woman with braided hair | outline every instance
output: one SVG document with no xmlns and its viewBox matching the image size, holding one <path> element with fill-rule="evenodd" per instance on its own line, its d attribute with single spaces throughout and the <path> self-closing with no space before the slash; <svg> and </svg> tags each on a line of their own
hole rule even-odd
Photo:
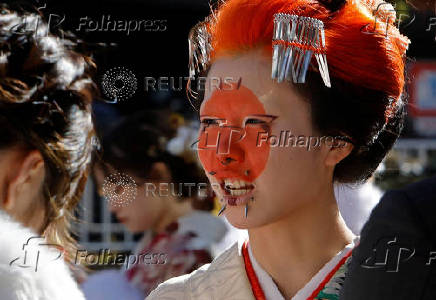
<svg viewBox="0 0 436 300">
<path fill-rule="evenodd" d="M 16 5 L 1 4 L 0 9 L 0 149 L 1 153 L 0 186 L 0 300 L 55 299 L 84 299 L 66 264 L 74 256 L 75 242 L 70 233 L 70 224 L 74 210 L 82 194 L 88 174 L 88 168 L 93 148 L 94 128 L 91 116 L 91 99 L 96 90 L 90 75 L 95 66 L 89 58 L 74 51 L 74 44 L 71 40 L 61 39 L 49 33 L 48 26 L 37 13 L 30 12 Z"/>
<path fill-rule="evenodd" d="M 391 5 L 380 0 L 229 0 L 223 2 L 205 21 L 194 27 L 190 35 L 191 77 L 201 73 L 207 76 L 204 93 L 197 93 L 201 126 L 199 134 L 198 155 L 204 169 L 221 202 L 221 212 L 234 227 L 248 229 L 249 240 L 231 247 L 211 263 L 190 274 L 172 279 L 160 285 L 147 299 L 269 299 L 338 299 L 346 275 L 347 263 L 358 240 L 347 227 L 339 212 L 333 189 L 334 183 L 361 183 L 370 177 L 400 134 L 404 113 L 403 87 L 405 54 L 409 41 L 394 25 L 395 13 Z"/>
</svg>

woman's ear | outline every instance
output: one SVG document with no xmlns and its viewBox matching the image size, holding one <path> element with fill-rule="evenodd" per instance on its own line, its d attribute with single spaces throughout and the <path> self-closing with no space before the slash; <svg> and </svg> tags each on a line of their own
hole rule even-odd
<svg viewBox="0 0 436 300">
<path fill-rule="evenodd" d="M 349 142 L 348 142 L 341 140 L 335 138 L 332 143 L 327 146 L 330 148 L 326 156 L 325 160 L 325 164 L 330 167 L 335 167 L 336 165 L 350 154 L 354 146 Z"/>
<path fill-rule="evenodd" d="M 6 195 L 3 205 L 6 211 L 10 211 L 14 215 L 17 213 L 23 212 L 29 205 L 31 203 L 40 199 L 42 191 L 42 186 L 44 182 L 45 170 L 44 160 L 41 154 L 38 150 L 32 150 L 19 157 L 14 165 L 18 166 L 9 179 Z"/>
</svg>

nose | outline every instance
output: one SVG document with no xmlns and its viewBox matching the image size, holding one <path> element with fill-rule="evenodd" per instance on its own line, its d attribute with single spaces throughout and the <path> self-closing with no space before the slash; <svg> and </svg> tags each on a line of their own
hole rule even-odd
<svg viewBox="0 0 436 300">
<path fill-rule="evenodd" d="M 245 135 L 245 131 L 243 129 L 235 127 L 224 127 L 220 132 L 219 139 L 217 145 L 217 158 L 221 164 L 225 166 L 230 164 L 237 163 L 243 163 L 245 156 L 245 151 L 243 146 L 242 141 Z"/>
<path fill-rule="evenodd" d="M 108 203 L 109 209 L 112 213 L 117 214 L 117 211 L 118 213 L 120 209 L 120 205 L 116 205 L 118 204 L 113 202 L 115 201 L 108 201 Z"/>
</svg>

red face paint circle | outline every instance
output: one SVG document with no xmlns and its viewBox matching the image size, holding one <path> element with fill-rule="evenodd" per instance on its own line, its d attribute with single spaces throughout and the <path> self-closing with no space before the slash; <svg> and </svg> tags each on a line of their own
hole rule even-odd
<svg viewBox="0 0 436 300">
<path fill-rule="evenodd" d="M 271 131 L 270 124 L 276 117 L 267 115 L 263 105 L 252 91 L 243 85 L 235 85 L 230 89 L 221 89 L 215 90 L 210 98 L 204 104 L 200 113 L 200 117 L 202 124 L 199 134 L 198 152 L 199 158 L 206 172 L 212 175 L 218 180 L 236 178 L 251 182 L 255 180 L 263 171 L 268 160 L 270 147 L 268 143 L 261 139 L 262 136 L 269 135 Z"/>
</svg>

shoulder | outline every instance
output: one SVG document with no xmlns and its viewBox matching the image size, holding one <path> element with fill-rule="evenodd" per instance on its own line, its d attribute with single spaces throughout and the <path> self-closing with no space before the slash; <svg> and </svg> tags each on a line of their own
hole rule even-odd
<svg viewBox="0 0 436 300">
<path fill-rule="evenodd" d="M 69 300 L 75 299 L 82 300 L 84 298 L 72 276 L 69 269 L 63 260 L 60 252 L 52 248 L 48 247 L 44 239 L 38 237 L 36 233 L 14 221 L 4 212 L 0 210 L 0 225 L 2 228 L 0 235 L 1 240 L 0 247 L 0 299 L 5 300 L 38 299 Z"/>
<path fill-rule="evenodd" d="M 86 299 L 93 300 L 129 299 L 131 300 L 135 299 L 140 300 L 144 300 L 144 293 L 130 283 L 125 275 L 125 273 L 119 270 L 103 270 L 95 273 L 89 276 L 85 282 L 81 286 Z M 104 289 L 100 288 L 105 285 Z"/>
<path fill-rule="evenodd" d="M 401 189 L 390 191 L 385 194 L 377 205 L 373 210 L 367 223 L 362 231 L 362 237 L 368 232 L 376 229 L 381 229 L 404 233 L 405 234 L 424 234 L 431 237 L 436 241 L 436 232 L 433 232 L 436 227 L 436 220 L 433 216 L 436 206 L 436 176 L 428 179 L 412 184 Z"/>
<path fill-rule="evenodd" d="M 354 249 L 344 286 L 341 299 L 361 300 L 366 299 L 415 299 L 417 295 L 432 295 L 436 293 L 435 277 L 430 274 L 434 274 L 436 265 L 432 260 L 432 256 L 436 239 L 436 219 L 434 213 L 436 206 L 436 177 L 435 177 L 395 190 L 387 192 L 373 210 L 369 219 L 362 230 L 358 246 Z"/>
<path fill-rule="evenodd" d="M 389 191 L 383 196 L 378 206 L 381 208 L 387 208 L 395 206 L 399 206 L 422 205 L 431 205 L 436 209 L 436 176 L 420 181 L 416 182 L 405 187 L 400 189 Z"/>
<path fill-rule="evenodd" d="M 171 300 L 176 299 L 185 300 L 224 299 L 241 299 L 248 300 L 252 299 L 252 294 L 250 285 L 246 275 L 243 261 L 237 243 L 236 243 L 221 254 L 210 264 L 205 265 L 190 274 L 172 278 L 161 284 L 145 299 L 150 300 Z"/>
</svg>

